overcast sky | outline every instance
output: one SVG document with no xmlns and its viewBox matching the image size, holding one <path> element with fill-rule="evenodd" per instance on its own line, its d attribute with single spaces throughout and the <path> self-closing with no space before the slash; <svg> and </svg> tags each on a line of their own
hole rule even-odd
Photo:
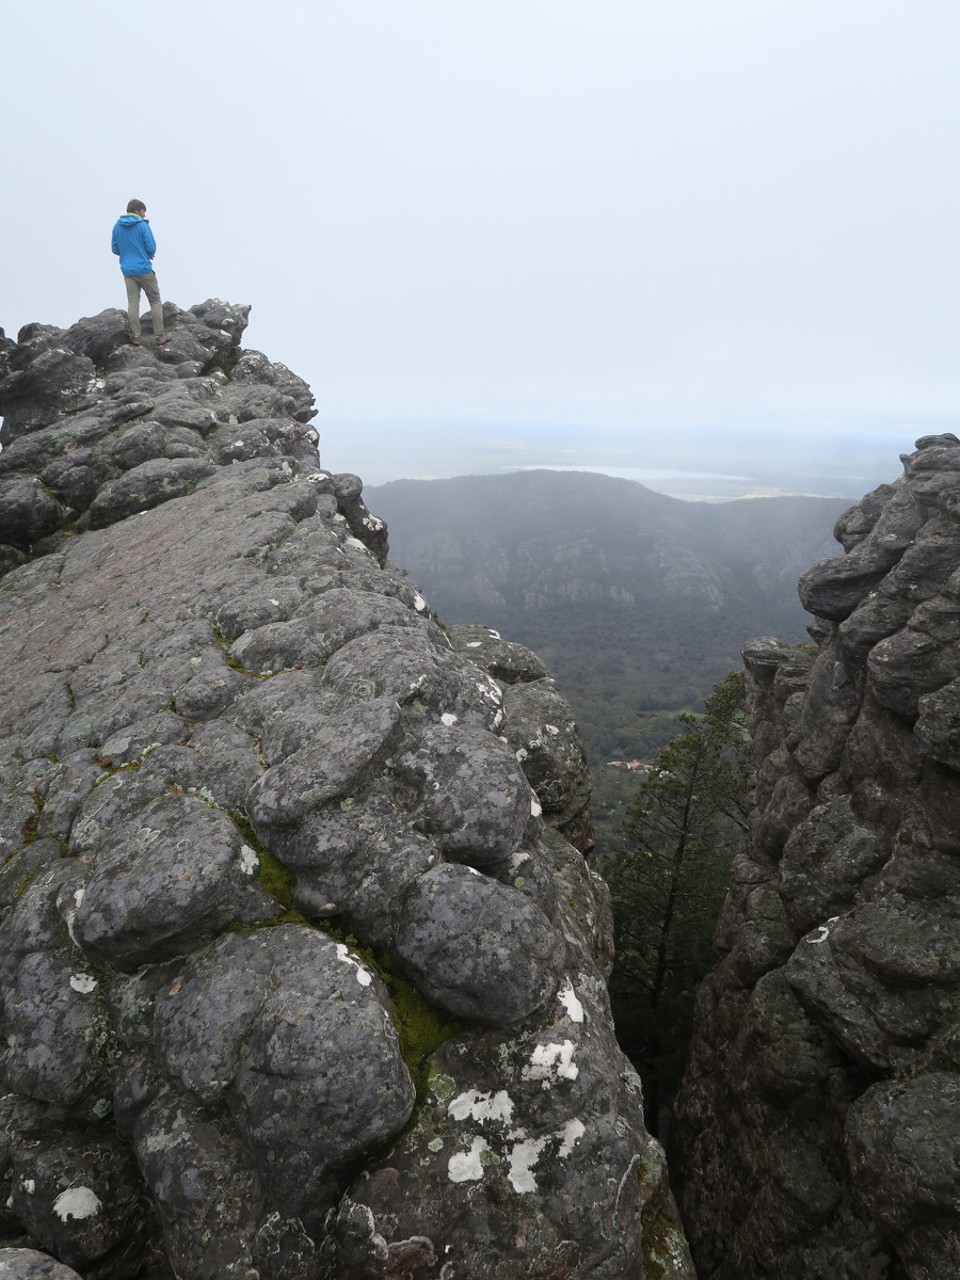
<svg viewBox="0 0 960 1280">
<path fill-rule="evenodd" d="M 145 200 L 159 247 L 156 264 L 163 297 L 185 307 L 211 296 L 254 305 L 246 342 L 311 382 L 325 435 L 350 422 L 360 458 L 380 427 L 438 420 L 476 433 L 487 422 L 559 422 L 644 429 L 739 424 L 829 432 L 883 424 L 903 448 L 921 431 L 960 423 L 960 180 L 958 176 L 960 5 L 951 0 L 301 0 L 50 1 L 4 7 L 0 323 L 11 337 L 29 320 L 64 325 L 124 301 L 109 229 L 131 196 Z M 364 469 L 341 450 L 337 469 Z"/>
</svg>

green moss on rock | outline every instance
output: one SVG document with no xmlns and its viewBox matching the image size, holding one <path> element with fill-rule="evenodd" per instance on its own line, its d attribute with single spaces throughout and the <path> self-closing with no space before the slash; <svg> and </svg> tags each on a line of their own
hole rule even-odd
<svg viewBox="0 0 960 1280">
<path fill-rule="evenodd" d="M 399 1034 L 402 1056 L 415 1085 L 418 1100 L 423 1098 L 429 1088 L 436 1090 L 437 1077 L 430 1074 L 429 1057 L 440 1045 L 462 1031 L 465 1024 L 460 1020 L 435 1007 L 410 983 L 394 974 L 384 974 L 384 980 L 390 993 L 394 1019 Z"/>
</svg>

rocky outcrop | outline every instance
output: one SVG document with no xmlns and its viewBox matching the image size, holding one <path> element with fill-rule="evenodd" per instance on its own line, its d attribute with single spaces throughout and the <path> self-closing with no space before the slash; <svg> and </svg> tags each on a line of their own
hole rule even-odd
<svg viewBox="0 0 960 1280">
<path fill-rule="evenodd" d="M 0 1247 L 0 1280 L 79 1280 L 78 1274 L 73 1269 L 59 1263 L 48 1255 L 28 1248 L 5 1249 Z"/>
<path fill-rule="evenodd" d="M 0 1220 L 4 1274 L 264 1280 L 693 1276 L 657 1146 L 644 1132 L 640 1082 L 615 1044 L 605 983 L 611 957 L 607 890 L 570 838 L 589 851 L 585 766 L 568 707 L 534 655 L 481 629 L 447 638 L 417 588 L 387 562 L 386 529 L 363 506 L 360 480 L 320 468 L 310 389 L 286 369 L 239 345 L 249 309 L 212 301 L 184 312 L 166 304 L 168 346 L 130 347 L 122 314 L 111 310 L 64 331 L 34 324 L 0 351 L 0 562 L 0 909 L 4 944 L 0 950 Z"/>
<path fill-rule="evenodd" d="M 896 484 L 882 486 L 839 519 L 835 532 L 846 554 L 817 563 L 800 580 L 801 599 L 813 615 L 816 646 L 796 648 L 761 639 L 744 649 L 757 758 L 750 852 L 739 860 L 716 936 L 722 959 L 700 993 L 692 1059 L 679 1103 L 688 1226 L 702 1280 L 749 1277 L 944 1280 L 960 1271 L 960 778 L 960 440 L 946 435 L 921 438 Z"/>
<path fill-rule="evenodd" d="M 570 707 L 540 659 L 524 646 L 502 639 L 499 633 L 485 627 L 464 625 L 448 629 L 454 649 L 484 669 L 498 684 L 504 699 L 504 723 L 502 733 L 513 749 L 540 802 L 546 821 L 586 856 L 595 848 L 590 808 L 591 782 L 584 746 Z"/>
</svg>

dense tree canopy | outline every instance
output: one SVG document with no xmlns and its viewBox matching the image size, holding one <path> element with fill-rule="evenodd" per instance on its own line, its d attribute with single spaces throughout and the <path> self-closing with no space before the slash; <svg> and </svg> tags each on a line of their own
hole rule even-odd
<svg viewBox="0 0 960 1280">
<path fill-rule="evenodd" d="M 706 700 L 703 716 L 681 715 L 682 729 L 659 753 L 638 785 L 623 822 L 620 845 L 606 871 L 613 893 L 617 940 L 617 964 L 610 987 L 622 1045 L 636 1063 L 644 1081 L 651 1126 L 656 1127 L 658 1110 L 669 1105 L 683 1071 L 696 988 L 712 964 L 712 932 L 725 892 L 731 860 L 744 843 L 751 746 L 743 715 L 743 676 L 738 671 L 724 678 Z"/>
</svg>

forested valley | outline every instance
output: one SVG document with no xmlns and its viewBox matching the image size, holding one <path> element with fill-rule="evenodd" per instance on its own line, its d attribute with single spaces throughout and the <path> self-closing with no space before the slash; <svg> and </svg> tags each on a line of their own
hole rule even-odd
<svg viewBox="0 0 960 1280">
<path fill-rule="evenodd" d="M 807 620 L 796 594 L 796 578 L 811 563 L 838 551 L 829 533 L 837 516 L 850 504 L 844 499 L 786 497 L 712 503 L 678 501 L 631 481 L 585 472 L 530 471 L 432 481 L 401 480 L 365 491 L 370 508 L 388 521 L 391 559 L 410 573 L 443 623 L 482 623 L 531 648 L 546 663 L 576 713 L 592 772 L 595 828 L 601 857 L 610 849 L 638 780 L 627 764 L 648 761 L 678 733 L 680 713 L 700 711 L 710 690 L 740 663 L 740 646 L 755 636 L 769 633 L 787 641 L 805 641 Z"/>
</svg>

